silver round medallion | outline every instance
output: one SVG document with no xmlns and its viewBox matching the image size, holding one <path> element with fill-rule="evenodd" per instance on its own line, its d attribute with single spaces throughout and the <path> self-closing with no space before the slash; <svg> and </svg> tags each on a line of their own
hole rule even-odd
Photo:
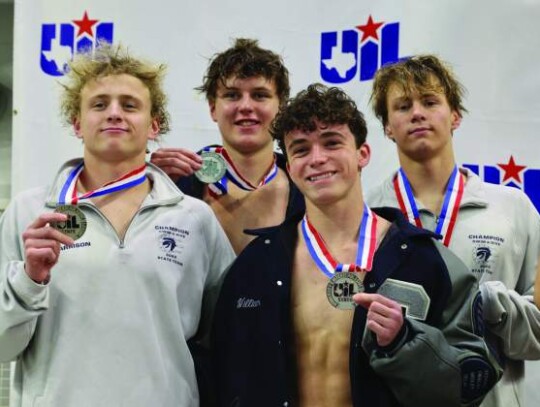
<svg viewBox="0 0 540 407">
<path fill-rule="evenodd" d="M 360 273 L 350 272 L 336 272 L 329 282 L 328 281 L 326 292 L 328 300 L 331 305 L 339 309 L 346 310 L 355 308 L 355 304 L 352 298 L 354 294 L 364 292 L 364 286 L 358 274 Z"/>
<path fill-rule="evenodd" d="M 86 216 L 81 209 L 73 205 L 60 205 L 55 208 L 54 212 L 66 214 L 68 218 L 66 221 L 60 222 L 52 222 L 51 226 L 74 240 L 81 238 L 84 234 L 86 230 L 87 225 L 87 221 Z"/>
<path fill-rule="evenodd" d="M 225 174 L 227 166 L 225 161 L 223 157 L 219 154 L 214 152 L 204 152 L 200 155 L 203 161 L 201 169 L 195 172 L 195 175 L 200 181 L 208 184 L 218 182 Z"/>
</svg>

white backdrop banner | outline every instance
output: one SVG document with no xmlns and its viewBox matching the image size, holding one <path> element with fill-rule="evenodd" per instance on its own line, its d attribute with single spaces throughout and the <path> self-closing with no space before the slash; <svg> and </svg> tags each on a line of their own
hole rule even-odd
<svg viewBox="0 0 540 407">
<path fill-rule="evenodd" d="M 373 158 L 364 175 L 364 183 L 368 189 L 386 178 L 398 163 L 393 144 L 384 137 L 381 127 L 371 114 L 368 103 L 373 73 L 383 63 L 419 53 L 434 53 L 451 63 L 469 92 L 465 103 L 469 111 L 455 137 L 458 162 L 467 165 L 491 182 L 508 184 L 524 189 L 540 211 L 540 142 L 536 137 L 540 108 L 538 67 L 540 60 L 540 0 L 480 0 L 473 2 L 462 0 L 392 0 L 364 2 L 331 1 L 292 2 L 288 0 L 274 0 L 271 7 L 258 6 L 251 0 L 217 1 L 131 0 L 128 11 L 121 0 L 95 0 L 86 8 L 70 0 L 16 1 L 14 87 L 13 192 L 49 182 L 60 162 L 82 153 L 80 142 L 72 136 L 71 129 L 62 126 L 58 112 L 59 82 L 65 65 L 78 50 L 95 44 L 97 37 L 128 46 L 137 55 L 169 64 L 166 88 L 169 94 L 173 131 L 162 139 L 162 145 L 198 148 L 220 140 L 215 124 L 211 121 L 205 99 L 194 90 L 201 82 L 209 57 L 229 46 L 233 38 L 241 36 L 258 38 L 263 46 L 281 53 L 291 72 L 293 94 L 315 81 L 343 87 L 357 102 L 368 118 Z"/>
<path fill-rule="evenodd" d="M 193 89 L 200 84 L 209 58 L 228 47 L 236 37 L 258 38 L 262 46 L 282 54 L 291 73 L 293 94 L 315 81 L 342 87 L 355 99 L 368 120 L 373 159 L 362 177 L 367 190 L 379 183 L 398 166 L 394 144 L 385 138 L 381 127 L 370 112 L 368 101 L 374 72 L 383 63 L 420 53 L 434 53 L 451 63 L 468 91 L 465 104 L 469 112 L 455 136 L 457 159 L 489 181 L 523 189 L 540 211 L 540 141 L 537 134 L 540 123 L 540 74 L 540 0 L 437 0 L 307 1 L 273 0 L 271 4 L 249 0 L 130 0 L 95 0 L 86 3 L 69 0 L 15 0 L 14 108 L 13 133 L 13 194 L 30 187 L 48 183 L 59 165 L 69 158 L 82 155 L 82 147 L 69 128 L 62 126 L 58 112 L 59 87 L 65 65 L 78 50 L 95 44 L 97 37 L 124 44 L 135 54 L 170 66 L 165 88 L 171 100 L 172 132 L 161 140 L 162 145 L 195 148 L 220 141 L 217 129 L 209 116 L 206 100 Z M 529 405 L 539 405 L 540 397 L 536 397 Z"/>
</svg>

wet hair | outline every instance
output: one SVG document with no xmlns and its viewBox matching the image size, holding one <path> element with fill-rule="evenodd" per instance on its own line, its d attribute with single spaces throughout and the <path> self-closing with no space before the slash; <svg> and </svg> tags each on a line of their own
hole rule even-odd
<svg viewBox="0 0 540 407">
<path fill-rule="evenodd" d="M 388 64 L 380 68 L 375 75 L 372 92 L 370 99 L 374 113 L 385 127 L 388 121 L 388 92 L 391 86 L 395 84 L 401 87 L 406 95 L 409 96 L 416 92 L 424 93 L 429 92 L 441 93 L 445 95 L 451 109 L 461 116 L 467 111 L 462 102 L 465 93 L 465 89 L 455 76 L 451 68 L 444 62 L 434 55 L 419 55 L 394 63 Z"/>
<path fill-rule="evenodd" d="M 94 52 L 88 52 L 77 55 L 69 65 L 69 70 L 65 78 L 65 82 L 61 83 L 63 90 L 61 97 L 61 114 L 64 120 L 68 125 L 72 125 L 74 120 L 80 115 L 81 101 L 81 93 L 86 84 L 94 80 L 113 75 L 127 74 L 140 80 L 149 89 L 151 105 L 151 116 L 159 122 L 159 134 L 165 134 L 170 130 L 169 115 L 166 109 L 167 98 L 162 88 L 163 80 L 166 66 L 162 64 L 157 65 L 132 57 L 126 48 L 120 45 L 115 46 L 101 42 Z"/>
<path fill-rule="evenodd" d="M 284 65 L 282 58 L 277 54 L 269 50 L 259 47 L 257 40 L 252 39 L 238 38 L 235 41 L 233 46 L 222 52 L 214 55 L 210 61 L 209 65 L 203 80 L 203 84 L 195 89 L 205 94 L 206 98 L 209 102 L 214 102 L 217 96 L 217 90 L 220 83 L 224 85 L 227 80 L 233 77 L 242 79 L 261 76 L 275 83 L 278 98 L 281 104 L 285 103 L 290 94 L 289 75 L 288 71 Z"/>
<path fill-rule="evenodd" d="M 286 135 L 295 130 L 310 132 L 316 129 L 316 121 L 326 125 L 347 124 L 355 139 L 356 146 L 359 147 L 366 142 L 367 128 L 363 115 L 358 109 L 356 104 L 341 88 L 327 86 L 317 83 L 310 85 L 291 99 L 282 107 L 274 120 L 270 131 L 272 136 L 277 142 L 282 151 L 286 154 L 285 144 L 284 140 Z"/>
</svg>

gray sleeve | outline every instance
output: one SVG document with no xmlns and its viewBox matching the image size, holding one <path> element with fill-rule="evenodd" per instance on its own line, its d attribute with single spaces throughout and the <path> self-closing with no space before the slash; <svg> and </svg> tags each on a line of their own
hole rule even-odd
<svg viewBox="0 0 540 407">
<path fill-rule="evenodd" d="M 407 318 L 407 331 L 406 338 L 393 352 L 387 353 L 377 350 L 370 352 L 370 362 L 376 372 L 383 376 L 397 398 L 406 406 L 473 406 L 478 404 L 501 376 L 502 370 L 483 340 L 482 303 L 476 280 L 461 261 L 441 244 L 437 243 L 439 251 L 448 268 L 452 285 L 452 293 L 443 314 L 439 325 L 435 327 L 418 320 Z"/>
<path fill-rule="evenodd" d="M 209 347 L 209 336 L 215 307 L 223 281 L 235 257 L 232 247 L 225 233 L 211 209 L 207 207 L 208 213 L 204 223 L 204 236 L 207 243 L 207 253 L 210 255 L 208 275 L 206 282 L 201 313 L 201 320 L 197 334 L 198 342 L 205 347 Z"/>
<path fill-rule="evenodd" d="M 207 275 L 202 302 L 201 317 L 196 335 L 189 340 L 188 344 L 194 363 L 199 391 L 201 405 L 214 405 L 215 390 L 214 386 L 211 347 L 211 332 L 216 304 L 223 281 L 235 257 L 234 253 L 229 241 L 217 219 L 209 207 L 208 212 L 204 219 L 201 230 L 206 244 L 204 252 L 208 255 L 208 266 Z"/>
<path fill-rule="evenodd" d="M 525 196 L 521 195 L 519 211 L 520 220 L 524 223 L 521 232 L 527 234 L 526 245 L 522 264 L 515 264 L 516 270 L 504 270 L 505 273 L 519 273 L 519 278 L 515 288 L 505 286 L 501 281 L 489 281 L 482 283 L 480 288 L 484 299 L 484 315 L 488 329 L 502 339 L 503 350 L 506 357 L 518 360 L 535 360 L 540 359 L 540 311 L 533 301 L 535 276 L 540 256 L 540 217 L 530 201 Z"/>
<path fill-rule="evenodd" d="M 38 317 L 48 308 L 48 286 L 37 285 L 29 278 L 24 270 L 24 265 L 22 249 L 20 242 L 20 232 L 16 226 L 15 209 L 9 207 L 0 220 L 0 361 L 12 361 L 26 348 L 34 333 Z"/>
<path fill-rule="evenodd" d="M 481 284 L 481 290 L 486 306 L 484 314 L 489 330 L 502 339 L 503 352 L 506 357 L 517 360 L 535 360 L 540 359 L 540 311 L 533 301 L 531 288 L 529 295 L 520 295 L 517 291 L 509 289 L 500 281 L 489 281 Z"/>
</svg>

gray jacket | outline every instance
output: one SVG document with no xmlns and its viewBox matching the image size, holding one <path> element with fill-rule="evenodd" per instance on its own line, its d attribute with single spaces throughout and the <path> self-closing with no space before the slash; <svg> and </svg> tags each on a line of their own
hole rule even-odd
<svg viewBox="0 0 540 407">
<path fill-rule="evenodd" d="M 61 169 L 50 189 L 42 188 L 26 192 L 14 199 L 0 220 L 0 361 L 16 360 L 12 406 L 71 406 L 199 406 L 199 399 L 193 361 L 186 342 L 196 334 L 203 314 L 212 310 L 211 293 L 219 286 L 224 271 L 235 257 L 227 238 L 211 210 L 205 203 L 182 194 L 163 172 L 149 164 L 147 175 L 152 180 L 152 189 L 128 227 L 124 240 L 120 239 L 110 223 L 90 201 L 79 204 L 88 221 L 86 233 L 71 247 L 62 246 L 59 262 L 52 270 L 50 284 L 39 285 L 30 280 L 24 270 L 24 248 L 21 235 L 28 225 L 41 213 L 53 210 L 59 190 L 69 171 L 78 161 L 71 161 Z"/>
</svg>

